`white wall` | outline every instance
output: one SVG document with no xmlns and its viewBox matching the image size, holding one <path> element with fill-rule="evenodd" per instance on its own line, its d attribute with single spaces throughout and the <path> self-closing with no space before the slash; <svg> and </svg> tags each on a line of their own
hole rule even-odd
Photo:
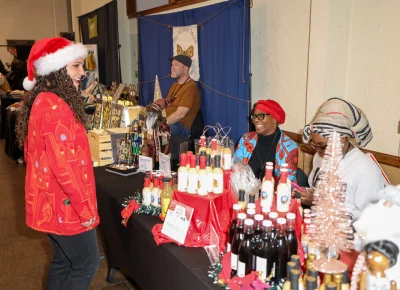
<svg viewBox="0 0 400 290">
<path fill-rule="evenodd" d="M 68 31 L 68 24 L 66 0 L 42 0 L 38 1 L 26 0 L 11 0 L 13 1 L 0 0 L 1 13 L 0 44 L 5 45 L 6 43 L 6 39 L 23 39 L 38 40 L 42 38 L 58 36 L 60 32 L 64 32 Z M 12 60 L 12 56 L 7 52 L 5 47 L 0 47 L 0 58 L 5 62 Z"/>
<path fill-rule="evenodd" d="M 253 103 L 259 99 L 272 98 L 281 103 L 287 113 L 287 122 L 282 128 L 297 133 L 302 131 L 304 124 L 312 119 L 319 106 L 327 99 L 333 97 L 340 97 L 350 101 L 361 108 L 368 115 L 374 134 L 374 139 L 367 148 L 397 156 L 399 152 L 400 135 L 396 133 L 400 117 L 400 33 L 400 1 L 396 0 L 375 1 L 371 0 L 313 0 L 310 10 L 310 0 L 253 0 L 251 27 L 252 31 L 252 91 Z"/>
</svg>

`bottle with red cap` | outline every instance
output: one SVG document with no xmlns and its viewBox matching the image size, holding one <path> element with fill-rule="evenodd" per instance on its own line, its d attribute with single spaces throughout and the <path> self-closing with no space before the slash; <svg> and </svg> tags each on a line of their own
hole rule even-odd
<svg viewBox="0 0 400 290">
<path fill-rule="evenodd" d="M 213 138 L 211 142 L 211 151 L 210 156 L 211 154 L 212 163 L 214 166 L 215 168 L 215 156 L 219 155 L 219 153 L 217 147 L 217 139 Z"/>
<path fill-rule="evenodd" d="M 193 156 L 193 152 L 192 151 L 188 151 L 186 152 L 187 158 L 187 162 L 186 166 L 189 171 L 191 164 L 191 156 Z"/>
<path fill-rule="evenodd" d="M 206 152 L 206 138 L 205 136 L 201 136 L 199 142 L 200 140 L 199 144 L 200 146 L 199 150 L 199 153 L 204 152 Z"/>
<path fill-rule="evenodd" d="M 273 166 L 266 166 L 266 172 L 264 180 L 262 183 L 261 192 L 261 207 L 267 207 L 271 208 L 273 202 L 274 192 Z"/>
<path fill-rule="evenodd" d="M 192 155 L 191 157 L 190 164 L 190 168 L 188 172 L 188 184 L 187 193 L 192 194 L 197 194 L 198 190 L 198 173 L 196 167 L 196 155 Z"/>
<path fill-rule="evenodd" d="M 281 169 L 287 169 L 285 170 L 289 171 L 289 165 L 287 163 L 283 163 L 281 167 Z M 290 190 L 291 188 L 291 182 L 290 178 L 287 178 L 287 183 L 289 187 Z"/>
<path fill-rule="evenodd" d="M 279 184 L 277 188 L 277 199 L 276 203 L 277 209 L 280 212 L 288 212 L 289 210 L 291 198 L 291 193 L 290 188 L 287 182 L 288 176 L 288 170 L 284 168 L 282 168 L 280 172 L 280 179 Z"/>
<path fill-rule="evenodd" d="M 158 207 L 160 206 L 159 201 L 160 190 L 159 185 L 159 180 L 157 176 L 154 176 L 153 179 L 153 188 L 151 192 L 151 204 L 156 207 Z"/>
<path fill-rule="evenodd" d="M 204 196 L 208 194 L 208 174 L 206 170 L 206 156 L 200 156 L 199 159 L 200 165 L 200 169 L 198 173 L 198 194 Z"/>
<path fill-rule="evenodd" d="M 142 192 L 142 204 L 147 206 L 151 204 L 151 196 L 152 192 L 150 188 L 150 176 L 146 175 L 144 181 L 144 186 Z"/>
<path fill-rule="evenodd" d="M 187 154 L 183 153 L 180 156 L 180 166 L 178 169 L 178 191 L 182 192 L 186 192 L 187 190 L 188 179 L 187 160 Z"/>
<path fill-rule="evenodd" d="M 237 226 L 237 222 L 238 216 L 241 210 L 241 208 L 240 204 L 234 204 L 233 207 L 233 218 L 228 232 L 227 251 L 228 252 L 232 251 L 231 250 L 231 246 L 232 242 L 235 232 Z"/>
<path fill-rule="evenodd" d="M 246 214 L 244 213 L 240 213 L 238 214 L 237 225 L 232 241 L 231 248 L 231 268 L 232 272 L 231 273 L 231 277 L 235 276 L 237 274 L 238 260 L 239 246 L 244 237 L 244 221 L 246 218 Z"/>
</svg>

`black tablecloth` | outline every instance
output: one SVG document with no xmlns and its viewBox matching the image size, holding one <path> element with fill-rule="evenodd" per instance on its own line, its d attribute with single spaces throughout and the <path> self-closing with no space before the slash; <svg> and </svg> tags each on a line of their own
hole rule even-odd
<svg viewBox="0 0 400 290">
<path fill-rule="evenodd" d="M 6 108 L 14 103 L 18 102 L 21 100 L 21 96 L 12 96 L 6 95 L 8 96 L 1 96 L 0 99 L 0 139 L 5 137 L 6 127 L 6 118 L 7 116 L 6 112 Z"/>
<path fill-rule="evenodd" d="M 15 160 L 22 156 L 22 152 L 19 148 L 17 144 L 16 136 L 15 131 L 15 127 L 17 115 L 17 112 L 15 111 L 6 110 L 6 114 L 5 143 L 5 152 L 8 156 L 14 160 Z"/>
<path fill-rule="evenodd" d="M 138 215 L 133 214 L 126 228 L 121 223 L 122 219 L 120 213 L 123 208 L 122 204 L 125 198 L 133 195 L 135 191 L 142 189 L 144 175 L 140 174 L 126 177 L 106 172 L 103 167 L 95 168 L 98 204 L 100 219 L 100 226 L 104 237 L 106 254 L 110 268 L 121 268 L 124 274 L 131 278 L 144 290 L 180 290 L 192 290 L 219 289 L 207 275 L 209 268 L 209 260 L 204 248 L 187 248 L 172 244 L 156 245 L 151 230 L 154 225 L 161 222 L 159 218 L 142 214 Z"/>
</svg>

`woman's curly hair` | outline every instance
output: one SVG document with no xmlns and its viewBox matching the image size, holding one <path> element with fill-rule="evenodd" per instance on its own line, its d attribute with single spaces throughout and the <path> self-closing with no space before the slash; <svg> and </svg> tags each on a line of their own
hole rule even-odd
<svg viewBox="0 0 400 290">
<path fill-rule="evenodd" d="M 37 82 L 33 90 L 27 93 L 24 97 L 24 103 L 17 117 L 16 128 L 16 134 L 19 147 L 22 148 L 27 137 L 28 133 L 29 118 L 30 116 L 32 106 L 38 94 L 42 92 L 53 92 L 67 103 L 80 122 L 86 127 L 87 123 L 83 100 L 80 96 L 79 91 L 74 86 L 72 79 L 67 73 L 66 67 L 51 73 L 45 76 L 40 76 L 37 78 Z"/>
</svg>

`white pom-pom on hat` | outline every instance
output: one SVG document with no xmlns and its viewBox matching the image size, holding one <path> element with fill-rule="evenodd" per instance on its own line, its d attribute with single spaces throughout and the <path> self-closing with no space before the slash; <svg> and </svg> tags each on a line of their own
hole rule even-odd
<svg viewBox="0 0 400 290">
<path fill-rule="evenodd" d="M 23 79 L 23 86 L 25 90 L 29 91 L 33 89 L 36 83 L 36 79 L 34 78 L 33 80 L 29 80 L 28 77 L 25 77 L 24 81 Z"/>
</svg>

